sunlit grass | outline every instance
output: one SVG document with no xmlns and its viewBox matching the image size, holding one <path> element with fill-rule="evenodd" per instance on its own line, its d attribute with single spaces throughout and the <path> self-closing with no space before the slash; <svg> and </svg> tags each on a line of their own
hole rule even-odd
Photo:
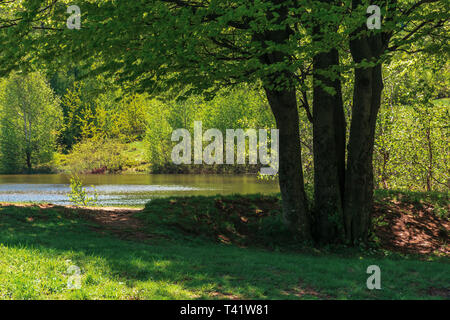
<svg viewBox="0 0 450 320">
<path fill-rule="evenodd" d="M 421 261 L 408 257 L 382 257 L 363 254 L 357 250 L 345 254 L 336 254 L 317 250 L 306 253 L 271 251 L 220 244 L 205 240 L 189 241 L 167 237 L 162 230 L 153 237 L 146 240 L 122 240 L 107 231 L 101 232 L 76 212 L 32 207 L 0 207 L 0 299 L 197 299 L 236 298 L 259 299 L 407 299 L 446 298 L 431 295 L 431 288 L 445 293 L 450 283 L 449 266 L 448 260 L 435 258 L 430 261 Z M 373 264 L 379 265 L 382 272 L 382 289 L 370 291 L 366 288 L 367 267 Z M 70 275 L 67 270 L 73 264 L 81 269 L 81 289 L 68 289 L 67 285 Z M 151 224 L 147 231 L 151 233 Z"/>
</svg>

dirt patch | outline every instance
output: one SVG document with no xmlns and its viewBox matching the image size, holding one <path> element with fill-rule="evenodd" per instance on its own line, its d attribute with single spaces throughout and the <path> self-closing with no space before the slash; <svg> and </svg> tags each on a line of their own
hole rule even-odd
<svg viewBox="0 0 450 320">
<path fill-rule="evenodd" d="M 122 239 L 139 240 L 143 240 L 151 238 L 151 235 L 143 231 L 144 227 L 141 221 L 133 216 L 133 215 L 142 209 L 105 207 L 101 208 L 87 208 L 65 207 L 65 210 L 70 209 L 74 210 L 83 215 L 83 217 L 99 225 L 96 227 L 92 227 L 93 230 L 100 233 L 105 233 L 105 231 L 109 231 L 113 233 L 117 236 Z"/>
<path fill-rule="evenodd" d="M 381 203 L 375 204 L 373 216 L 375 219 L 374 232 L 379 239 L 383 248 L 398 252 L 412 254 L 427 254 L 436 253 L 449 256 L 450 252 L 449 236 L 450 232 L 450 223 L 447 219 L 438 217 L 435 213 L 432 205 L 423 203 L 411 203 L 392 200 L 387 203 Z"/>
<path fill-rule="evenodd" d="M 18 207 L 22 208 L 27 207 L 31 207 L 40 208 L 40 210 L 32 213 L 24 219 L 28 222 L 31 223 L 39 221 L 48 221 L 49 217 L 45 211 L 45 207 L 49 205 L 44 205 L 40 206 L 31 204 L 18 204 L 4 203 L 0 203 L 0 207 Z"/>
</svg>

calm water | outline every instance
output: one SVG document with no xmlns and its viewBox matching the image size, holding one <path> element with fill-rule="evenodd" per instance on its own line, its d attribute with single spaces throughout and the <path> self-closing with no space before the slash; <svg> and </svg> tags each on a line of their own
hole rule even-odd
<svg viewBox="0 0 450 320">
<path fill-rule="evenodd" d="M 104 206 L 125 205 L 142 205 L 154 198 L 160 197 L 173 196 L 230 194 L 235 193 L 243 194 L 260 193 L 267 194 L 279 192 L 278 182 L 274 181 L 265 181 L 259 180 L 254 176 L 240 175 L 118 175 L 84 175 L 83 180 L 87 186 L 93 185 L 98 193 L 99 204 Z M 61 174 L 53 175 L 0 175 L 0 202 L 38 202 L 60 204 L 70 204 L 67 195 L 70 191 L 69 182 L 71 177 Z M 87 187 L 88 192 L 92 192 L 92 187 Z"/>
</svg>

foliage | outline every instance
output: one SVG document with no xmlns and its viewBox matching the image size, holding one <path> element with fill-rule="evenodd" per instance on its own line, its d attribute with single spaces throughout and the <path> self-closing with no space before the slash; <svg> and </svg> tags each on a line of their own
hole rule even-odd
<svg viewBox="0 0 450 320">
<path fill-rule="evenodd" d="M 62 103 L 64 112 L 64 126 L 60 137 L 61 145 L 68 151 L 79 141 L 92 138 L 99 135 L 124 142 L 132 142 L 136 140 L 142 140 L 146 129 L 145 122 L 145 113 L 148 108 L 148 100 L 146 95 L 132 94 L 124 95 L 122 91 L 113 84 L 106 81 L 99 76 L 95 81 L 91 79 L 82 81 L 74 82 L 72 86 L 68 88 L 62 99 Z"/>
<path fill-rule="evenodd" d="M 77 173 L 103 173 L 108 172 L 112 173 L 120 171 L 127 165 L 127 159 L 124 153 L 126 146 L 118 140 L 109 139 L 101 137 L 95 137 L 93 138 L 84 140 L 75 145 L 70 153 L 66 155 L 60 155 L 57 160 L 56 166 L 61 170 Z"/>
<path fill-rule="evenodd" d="M 100 81 L 78 81 L 67 89 L 61 99 L 64 115 L 58 142 L 52 135 L 53 145 L 39 163 L 33 163 L 34 168 L 44 165 L 55 167 L 60 171 L 77 172 L 115 172 L 134 167 L 139 171 L 146 170 L 145 162 L 150 162 L 152 172 L 258 172 L 257 168 L 238 166 L 173 166 L 170 156 L 172 148 L 171 134 L 174 129 L 186 128 L 192 132 L 193 121 L 203 121 L 204 128 L 218 128 L 223 131 L 228 128 L 273 128 L 274 120 L 265 97 L 259 86 L 236 86 L 231 89 L 223 89 L 210 101 L 199 95 L 182 100 L 178 99 L 180 95 L 169 92 L 158 99 L 139 94 L 122 96 L 121 90 L 113 86 L 109 88 Z M 389 67 L 384 70 L 385 92 L 382 107 L 378 117 L 374 158 L 375 182 L 379 188 L 404 188 L 414 190 L 448 190 L 448 126 L 448 102 L 444 99 L 434 103 L 433 99 L 446 95 L 447 82 L 445 73 L 447 69 L 427 55 L 417 55 L 414 60 L 406 60 L 402 53 L 393 58 Z M 312 126 L 304 110 L 299 109 L 304 174 L 306 183 L 313 184 Z M 25 169 L 25 161 L 11 152 L 7 152 L 0 162 L 5 163 L 10 156 L 10 168 L 8 172 L 19 172 Z M 57 154 L 54 162 L 50 162 L 56 142 L 60 150 L 64 150 L 68 141 L 74 144 L 63 154 Z M 16 131 L 10 130 L 3 137 L 4 144 L 14 144 L 17 139 L 14 135 Z M 344 92 L 351 92 L 351 82 L 345 82 Z M 429 150 L 433 152 L 430 172 Z M 137 141 L 137 149 L 132 145 L 129 141 Z M 135 149 L 138 154 L 129 153 L 128 149 Z M 22 163 L 19 168 L 11 167 Z M 144 160 L 141 153 L 146 155 Z"/>
<path fill-rule="evenodd" d="M 387 109 L 382 111 L 378 120 L 379 130 L 383 132 L 377 137 L 374 163 L 379 187 L 396 189 L 449 191 L 449 175 L 450 169 L 449 162 L 448 129 L 446 125 L 450 120 L 448 106 L 428 103 L 424 105 L 418 104 L 411 106 L 395 106 L 395 111 Z"/>
<path fill-rule="evenodd" d="M 98 195 L 94 187 L 95 186 L 91 186 L 93 190 L 93 196 L 91 197 L 83 186 L 83 182 L 79 176 L 75 174 L 71 177 L 70 181 L 70 185 L 71 191 L 68 195 L 71 202 L 77 205 L 88 206 L 93 206 L 97 204 L 98 199 Z"/>
<path fill-rule="evenodd" d="M 150 105 L 150 109 L 148 110 L 147 121 L 147 127 L 145 140 L 148 147 L 147 152 L 147 157 L 152 166 L 152 170 L 155 172 L 166 166 L 170 166 L 171 162 L 171 135 L 174 128 L 169 123 L 169 115 L 174 116 L 174 114 L 179 115 L 180 113 L 174 112 L 170 113 L 168 106 L 162 102 L 157 100 L 153 100 Z"/>
<path fill-rule="evenodd" d="M 142 92 L 149 92 L 155 88 L 164 92 L 170 87 L 191 85 L 189 93 L 209 92 L 218 88 L 239 83 L 253 83 L 262 79 L 268 88 L 282 87 L 286 85 L 281 76 L 285 71 L 302 76 L 309 63 L 316 54 L 327 52 L 334 46 L 347 46 L 349 39 L 356 33 L 360 36 L 384 33 L 391 38 L 390 52 L 396 49 L 410 49 L 414 42 L 429 52 L 446 53 L 448 45 L 442 35 L 446 33 L 448 4 L 441 1 L 425 1 L 415 4 L 408 0 L 397 1 L 393 4 L 388 1 L 380 1 L 378 5 L 382 8 L 383 22 L 383 31 L 360 29 L 367 19 L 366 12 L 368 3 L 364 1 L 323 2 L 319 1 L 279 1 L 250 2 L 243 0 L 199 2 L 195 1 L 155 0 L 144 2 L 135 1 L 118 4 L 111 0 L 98 2 L 90 0 L 79 1 L 78 5 L 83 8 L 81 18 L 83 26 L 80 30 L 68 30 L 64 24 L 68 17 L 66 13 L 68 1 L 56 1 L 49 5 L 44 0 L 25 0 L 19 6 L 7 4 L 0 40 L 6 44 L 22 39 L 26 46 L 14 55 L 4 57 L 6 70 L 20 58 L 23 64 L 36 61 L 40 58 L 61 64 L 77 62 L 94 65 L 95 73 L 105 73 Z M 276 59 L 269 63 L 264 57 L 274 53 L 291 59 Z M 321 38 L 315 35 L 313 26 L 321 26 Z M 276 38 L 283 31 L 288 31 L 288 39 Z M 336 70 L 321 70 L 327 75 L 336 76 Z M 9 28 L 17 29 L 11 38 L 7 38 Z M 36 56 L 30 57 L 25 54 L 29 50 L 36 51 Z M 374 61 L 360 61 L 360 66 L 368 66 Z M 41 34 L 38 26 L 49 31 Z M 19 22 L 15 24 L 7 24 L 10 20 Z"/>
<path fill-rule="evenodd" d="M 244 166 L 217 165 L 211 166 L 200 165 L 186 166 L 174 166 L 171 159 L 171 150 L 176 143 L 171 141 L 172 132 L 176 129 L 182 128 L 187 129 L 193 137 L 194 121 L 201 121 L 204 130 L 211 128 L 219 129 L 225 136 L 226 129 L 274 128 L 274 120 L 267 103 L 258 86 L 238 86 L 232 89 L 222 89 L 212 100 L 208 100 L 202 95 L 193 95 L 186 99 L 181 100 L 176 97 L 165 98 L 161 100 L 153 99 L 147 111 L 147 125 L 146 140 L 148 147 L 148 158 L 153 172 L 232 172 L 236 173 L 249 172 L 257 172 L 258 168 L 250 165 Z"/>
<path fill-rule="evenodd" d="M 406 60 L 401 58 L 392 62 L 390 67 L 385 71 L 385 92 L 383 105 L 377 120 L 377 127 L 374 158 L 374 166 L 376 177 L 379 187 L 397 189 L 449 191 L 450 183 L 449 143 L 450 104 L 447 99 L 433 100 L 448 94 L 448 66 L 439 64 L 431 57 L 417 55 L 414 59 Z"/>
<path fill-rule="evenodd" d="M 445 70 L 440 68 L 435 71 L 433 78 L 420 79 L 427 76 L 424 70 L 416 69 L 420 65 L 426 66 L 425 57 L 418 57 L 413 67 L 409 61 L 407 68 L 401 54 L 391 62 L 392 67 L 385 69 L 384 76 L 386 87 L 383 103 L 378 117 L 374 157 L 375 183 L 378 187 L 385 188 L 420 190 L 430 190 L 427 186 L 427 171 L 429 156 L 427 149 L 431 145 L 433 156 L 432 162 L 431 189 L 443 191 L 449 190 L 447 185 L 449 168 L 448 155 L 448 139 L 449 105 L 446 99 L 434 102 L 435 98 L 445 93 L 446 82 L 435 78 Z M 173 166 L 170 156 L 173 144 L 170 139 L 173 129 L 186 128 L 192 133 L 194 120 L 203 121 L 204 128 L 220 128 L 223 133 L 226 128 L 271 128 L 274 122 L 267 103 L 257 87 L 236 87 L 232 90 L 221 90 L 214 99 L 207 101 L 201 96 L 192 96 L 185 101 L 167 100 L 153 100 L 147 112 L 147 136 L 146 134 L 148 160 L 152 165 L 152 172 L 177 172 L 190 169 Z M 312 126 L 304 110 L 299 110 L 303 165 L 306 183 L 313 184 L 313 173 Z M 222 172 L 220 167 L 201 166 L 195 169 L 201 172 Z M 431 92 L 418 82 L 434 86 L 435 90 Z M 410 99 L 398 98 L 393 100 L 393 96 L 399 94 Z M 234 167 L 231 172 L 241 172 L 242 168 Z M 416 79 L 414 84 L 404 82 Z M 427 141 L 428 129 L 431 134 Z M 247 172 L 252 172 L 249 167 Z"/>
<path fill-rule="evenodd" d="M 0 167 L 2 171 L 13 173 L 18 172 L 31 171 L 33 167 L 50 161 L 56 148 L 56 140 L 61 122 L 61 111 L 58 100 L 41 74 L 35 72 L 26 75 L 14 73 L 1 84 L 0 93 Z"/>
</svg>

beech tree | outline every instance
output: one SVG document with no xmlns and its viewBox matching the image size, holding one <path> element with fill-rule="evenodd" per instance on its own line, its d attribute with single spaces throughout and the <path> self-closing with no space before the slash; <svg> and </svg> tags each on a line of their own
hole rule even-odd
<svg viewBox="0 0 450 320">
<path fill-rule="evenodd" d="M 12 57 L 17 65 L 35 61 L 66 62 L 92 64 L 94 73 L 105 73 L 120 81 L 131 90 L 151 93 L 170 88 L 190 87 L 189 93 L 213 94 L 220 87 L 231 86 L 244 82 L 261 83 L 279 130 L 280 147 L 279 180 L 282 197 L 284 221 L 299 240 L 328 242 L 345 241 L 351 245 L 368 239 L 373 190 L 372 156 L 377 113 L 381 103 L 383 63 L 388 63 L 390 54 L 396 50 L 445 52 L 448 23 L 448 2 L 433 0 L 379 0 L 373 1 L 351 0 L 272 0 L 268 1 L 226 0 L 78 1 L 81 12 L 81 28 L 69 29 L 61 22 L 68 18 L 66 1 L 24 0 L 21 8 L 16 8 L 2 30 L 15 27 L 25 49 L 14 55 L 0 53 L 0 60 L 13 68 Z M 306 110 L 314 128 L 314 206 L 309 205 L 304 188 L 299 127 L 299 108 Z M 341 72 L 354 72 L 353 106 L 348 143 L 341 91 Z M 379 28 L 369 29 L 367 19 L 374 13 L 366 11 L 371 4 L 380 8 Z M 9 43 L 4 32 L 0 39 L 4 43 Z M 351 60 L 343 60 L 350 53 Z"/>
</svg>

